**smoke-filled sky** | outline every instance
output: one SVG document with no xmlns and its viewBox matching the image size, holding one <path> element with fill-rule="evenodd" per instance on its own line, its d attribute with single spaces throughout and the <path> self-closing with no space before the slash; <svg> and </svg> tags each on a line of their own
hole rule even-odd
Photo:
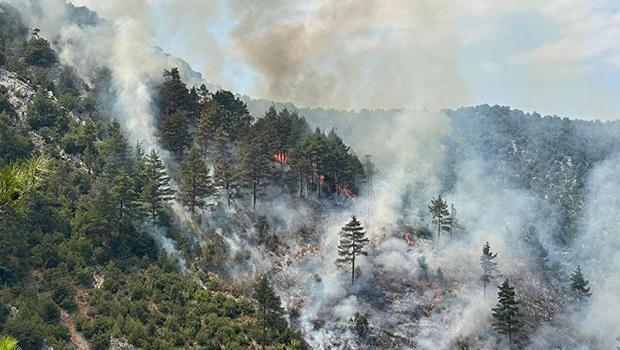
<svg viewBox="0 0 620 350">
<path fill-rule="evenodd" d="M 345 109 L 403 107 L 434 109 L 484 103 L 510 105 L 524 110 L 587 119 L 616 119 L 620 114 L 620 102 L 616 97 L 620 91 L 620 3 L 613 0 L 549 0 L 545 1 L 445 0 L 413 0 L 303 1 L 267 0 L 263 1 L 217 0 L 143 0 L 121 1 L 74 0 L 75 5 L 85 5 L 112 19 L 127 16 L 137 19 L 165 50 L 188 61 L 211 82 L 250 96 L 292 102 L 302 106 L 318 106 Z"/>
</svg>

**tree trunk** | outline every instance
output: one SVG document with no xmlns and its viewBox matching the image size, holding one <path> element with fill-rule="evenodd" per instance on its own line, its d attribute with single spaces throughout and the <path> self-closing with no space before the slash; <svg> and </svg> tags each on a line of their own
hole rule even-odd
<svg viewBox="0 0 620 350">
<path fill-rule="evenodd" d="M 255 208 L 256 204 L 257 185 L 257 179 L 254 179 L 253 184 L 253 208 Z"/>
<path fill-rule="evenodd" d="M 263 326 L 261 340 L 261 346 L 262 350 L 266 349 L 265 348 L 266 330 L 266 306 L 263 306 Z"/>
<path fill-rule="evenodd" d="M 196 179 L 194 178 L 192 178 L 192 185 L 191 204 L 191 213 L 193 214 L 195 213 L 196 199 Z"/>
<path fill-rule="evenodd" d="M 320 201 L 321 197 L 321 181 L 320 166 L 317 166 L 318 171 L 317 172 L 318 181 L 317 184 L 317 190 L 318 198 Z"/>
<path fill-rule="evenodd" d="M 351 285 L 355 284 L 354 283 L 355 271 L 355 256 L 353 256 L 352 261 L 352 268 Z"/>
<path fill-rule="evenodd" d="M 121 221 L 123 218 L 123 202 L 121 199 L 119 207 L 119 217 Z"/>
<path fill-rule="evenodd" d="M 123 220 L 123 202 L 121 199 L 119 207 L 119 221 L 117 229 L 119 230 L 119 234 L 120 233 Z"/>
<path fill-rule="evenodd" d="M 230 209 L 230 186 L 229 182 L 226 182 L 225 184 L 227 195 L 227 204 Z"/>
</svg>

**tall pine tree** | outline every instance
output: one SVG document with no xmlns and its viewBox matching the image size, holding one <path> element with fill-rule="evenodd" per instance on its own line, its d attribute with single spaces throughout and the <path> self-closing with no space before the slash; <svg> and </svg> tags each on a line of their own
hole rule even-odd
<svg viewBox="0 0 620 350">
<path fill-rule="evenodd" d="M 497 257 L 497 253 L 491 253 L 489 242 L 486 242 L 482 250 L 482 254 L 480 258 L 480 264 L 482 268 L 483 272 L 481 279 L 484 285 L 484 296 L 486 296 L 486 290 L 487 284 L 497 277 L 499 275 L 499 271 L 497 267 L 497 263 L 493 260 Z"/>
<path fill-rule="evenodd" d="M 217 130 L 217 117 L 223 113 L 221 106 L 213 100 L 207 102 L 197 122 L 195 138 L 196 138 L 196 142 L 201 148 L 205 155 L 206 155 L 210 145 L 214 143 L 214 138 L 224 130 Z"/>
<path fill-rule="evenodd" d="M 157 95 L 157 102 L 161 115 L 171 115 L 176 112 L 182 112 L 188 115 L 192 114 L 194 107 L 195 97 L 191 95 L 186 86 L 181 79 L 178 68 L 175 67 L 170 70 L 164 70 L 163 74 L 164 80 L 163 84 L 159 88 Z"/>
<path fill-rule="evenodd" d="M 167 115 L 162 116 L 159 125 L 159 130 L 161 141 L 164 147 L 174 153 L 178 159 L 181 159 L 185 150 L 193 142 L 189 133 L 189 128 L 188 119 L 184 113 L 180 111 Z"/>
<path fill-rule="evenodd" d="M 166 202 L 172 199 L 174 192 L 169 185 L 170 180 L 166 173 L 165 166 L 154 149 L 145 158 L 141 176 L 142 190 L 140 197 L 140 201 L 151 216 L 154 221 Z"/>
<path fill-rule="evenodd" d="M 277 330 L 281 330 L 285 329 L 287 325 L 283 316 L 285 312 L 281 306 L 281 301 L 275 292 L 265 274 L 257 282 L 254 287 L 253 297 L 256 301 L 258 305 L 258 312 L 261 322 L 261 348 L 264 349 L 267 344 L 269 338 L 267 333 L 269 329 Z"/>
<path fill-rule="evenodd" d="M 211 153 L 214 160 L 214 173 L 213 175 L 215 183 L 226 191 L 226 199 L 228 207 L 230 208 L 233 191 L 236 187 L 236 182 L 239 177 L 239 171 L 229 139 L 223 129 L 221 128 L 216 130 L 211 143 Z"/>
<path fill-rule="evenodd" d="M 119 226 L 124 222 L 133 218 L 136 212 L 136 208 L 139 206 L 138 196 L 135 190 L 135 183 L 134 178 L 124 173 L 119 173 L 112 181 L 110 194 L 116 205 L 118 215 L 117 218 Z"/>
<path fill-rule="evenodd" d="M 351 284 L 353 284 L 355 279 L 355 266 L 356 258 L 361 255 L 367 256 L 367 252 L 363 250 L 364 247 L 369 241 L 361 224 L 353 215 L 351 220 L 351 221 L 342 228 L 340 232 L 340 241 L 338 247 L 339 258 L 335 261 L 337 265 L 342 267 L 351 265 Z"/>
<path fill-rule="evenodd" d="M 449 214 L 447 202 L 443 199 L 441 194 L 436 198 L 431 199 L 431 205 L 428 207 L 433 218 L 433 222 L 437 224 L 437 238 L 439 242 L 441 231 L 450 231 Z"/>
<path fill-rule="evenodd" d="M 129 173 L 132 165 L 130 148 L 126 139 L 122 133 L 120 124 L 114 119 L 107 127 L 108 139 L 103 144 L 103 158 L 105 162 L 104 169 L 103 169 L 110 179 L 112 179 L 120 173 Z"/>
<path fill-rule="evenodd" d="M 519 331 L 522 326 L 522 323 L 520 317 L 518 305 L 520 302 L 515 299 L 515 289 L 509 285 L 509 281 L 505 280 L 503 284 L 499 287 L 498 296 L 499 301 L 495 308 L 492 308 L 492 315 L 494 319 L 493 326 L 497 332 L 508 336 L 510 346 L 512 347 L 513 336 Z"/>
<path fill-rule="evenodd" d="M 180 164 L 180 177 L 179 196 L 182 204 L 190 208 L 190 212 L 194 213 L 196 207 L 203 208 L 205 204 L 205 198 L 210 196 L 214 193 L 212 179 L 206 162 L 202 157 L 199 150 L 193 147 Z"/>
<path fill-rule="evenodd" d="M 270 156 L 266 147 L 266 140 L 263 138 L 252 129 L 241 148 L 240 154 L 241 158 L 241 174 L 250 184 L 252 188 L 252 199 L 253 207 L 256 206 L 258 191 L 261 179 L 269 173 Z"/>
</svg>

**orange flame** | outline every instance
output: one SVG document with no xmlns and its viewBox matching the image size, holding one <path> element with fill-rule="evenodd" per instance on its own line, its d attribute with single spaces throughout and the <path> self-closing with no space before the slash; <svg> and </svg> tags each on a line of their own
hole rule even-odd
<svg viewBox="0 0 620 350">
<path fill-rule="evenodd" d="M 286 154 L 282 152 L 278 152 L 280 153 L 277 153 L 273 156 L 274 160 L 278 162 L 283 164 L 287 164 L 288 162 L 288 158 Z"/>
<path fill-rule="evenodd" d="M 340 194 L 352 201 L 356 199 L 354 195 L 350 190 L 343 186 L 337 183 L 335 183 L 336 188 Z M 326 180 L 326 176 L 324 175 L 318 174 L 318 177 L 321 184 L 324 184 Z"/>
<path fill-rule="evenodd" d="M 336 184 L 336 186 L 338 190 L 342 195 L 351 200 L 354 200 L 354 196 L 352 192 L 348 189 L 343 186 Z"/>
</svg>

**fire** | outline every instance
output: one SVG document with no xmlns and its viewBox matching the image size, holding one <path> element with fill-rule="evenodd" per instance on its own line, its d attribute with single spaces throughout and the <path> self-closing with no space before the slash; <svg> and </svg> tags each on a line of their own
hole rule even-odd
<svg viewBox="0 0 620 350">
<path fill-rule="evenodd" d="M 287 164 L 288 162 L 288 158 L 286 154 L 282 152 L 278 152 L 280 153 L 277 153 L 273 156 L 274 160 L 278 162 L 283 164 Z"/>
<path fill-rule="evenodd" d="M 354 196 L 352 192 L 348 189 L 343 186 L 336 184 L 336 186 L 338 190 L 342 195 L 351 200 L 354 200 Z"/>
<path fill-rule="evenodd" d="M 337 183 L 335 183 L 336 188 L 340 194 L 352 201 L 356 199 L 353 193 L 347 188 Z M 324 184 L 326 181 L 326 176 L 324 175 L 318 174 L 318 177 L 321 184 Z"/>
<path fill-rule="evenodd" d="M 413 234 L 411 232 L 407 232 L 404 236 L 404 239 L 408 246 L 414 246 L 416 243 L 416 241 Z"/>
</svg>

